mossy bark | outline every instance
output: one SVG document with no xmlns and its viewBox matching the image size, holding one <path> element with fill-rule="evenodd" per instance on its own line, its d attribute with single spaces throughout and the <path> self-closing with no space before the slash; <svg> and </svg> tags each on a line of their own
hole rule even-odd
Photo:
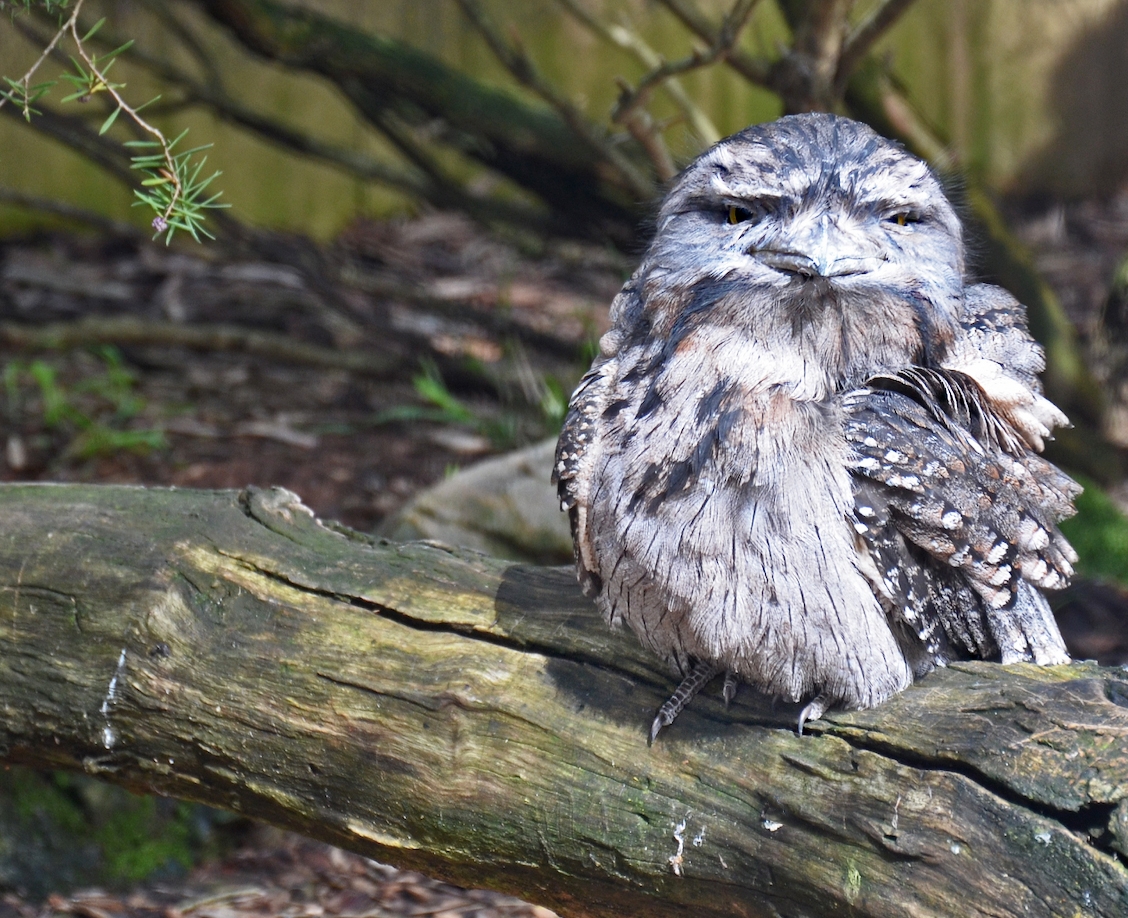
<svg viewBox="0 0 1128 918">
<path fill-rule="evenodd" d="M 608 631 L 565 569 L 530 568 L 423 544 L 382 544 L 317 521 L 287 491 L 205 492 L 90 486 L 0 485 L 0 747 L 10 762 L 81 770 L 133 789 L 205 802 L 277 823 L 399 865 L 420 868 L 457 882 L 501 888 L 571 915 L 750 915 L 969 916 L 1010 914 L 1123 916 L 1128 905 L 1128 675 L 1086 664 L 1055 668 L 969 664 L 940 671 L 876 710 L 829 717 L 801 738 L 793 729 L 795 711 L 760 703 L 748 689 L 728 712 L 714 692 L 699 698 L 649 750 L 646 725 L 672 684 L 629 636 Z"/>
</svg>

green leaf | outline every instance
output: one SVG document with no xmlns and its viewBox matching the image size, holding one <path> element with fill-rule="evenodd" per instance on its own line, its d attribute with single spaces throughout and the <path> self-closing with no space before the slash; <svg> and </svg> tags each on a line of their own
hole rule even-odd
<svg viewBox="0 0 1128 918">
<path fill-rule="evenodd" d="M 82 36 L 82 41 L 87 42 L 98 33 L 98 29 L 106 25 L 106 17 L 102 16 L 94 25 L 90 26 L 90 30 L 87 34 Z"/>
<path fill-rule="evenodd" d="M 93 74 L 88 74 L 80 62 L 71 55 L 70 59 L 74 68 L 81 79 L 89 81 Z M 64 74 L 62 77 L 73 80 L 77 78 L 71 74 Z"/>
<path fill-rule="evenodd" d="M 135 40 L 131 39 L 109 52 L 100 59 L 111 61 L 128 49 L 135 43 Z"/>
<path fill-rule="evenodd" d="M 119 106 L 106 118 L 98 132 L 99 136 L 105 134 L 112 126 L 123 109 Z"/>
<path fill-rule="evenodd" d="M 133 108 L 134 113 L 139 113 L 149 106 L 158 101 L 163 97 L 160 93 L 151 99 Z"/>
<path fill-rule="evenodd" d="M 91 38 L 99 31 L 106 21 L 105 16 L 96 22 L 86 33 L 81 40 L 85 42 Z"/>
</svg>

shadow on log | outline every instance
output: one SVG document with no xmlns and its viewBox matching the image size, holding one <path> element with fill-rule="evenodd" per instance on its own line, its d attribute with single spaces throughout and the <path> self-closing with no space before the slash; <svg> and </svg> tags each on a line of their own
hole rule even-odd
<svg viewBox="0 0 1128 918">
<path fill-rule="evenodd" d="M 1025 916 L 1128 915 L 1128 673 L 1084 664 L 1055 668 L 968 663 L 939 672 L 874 711 L 831 716 L 802 738 L 793 731 L 794 710 L 760 705 L 747 689 L 727 713 L 717 695 L 701 697 L 649 751 L 645 727 L 672 685 L 630 637 L 608 631 L 566 570 L 520 566 L 424 544 L 387 545 L 318 521 L 287 491 L 206 492 L 66 485 L 0 485 L 0 745 L 9 762 L 85 771 L 129 788 L 205 802 L 276 823 L 400 866 L 418 868 L 463 884 L 492 886 L 573 915 L 693 915 Z"/>
</svg>

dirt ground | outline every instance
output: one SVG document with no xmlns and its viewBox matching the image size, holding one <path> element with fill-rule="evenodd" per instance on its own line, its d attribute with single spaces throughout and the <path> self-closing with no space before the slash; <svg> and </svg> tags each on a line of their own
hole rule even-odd
<svg viewBox="0 0 1128 918">
<path fill-rule="evenodd" d="M 629 259 L 600 247 L 561 243 L 545 248 L 493 236 L 458 216 L 434 213 L 411 220 L 354 224 L 330 247 L 320 249 L 301 239 L 258 233 L 203 247 L 162 248 L 141 237 L 53 233 L 0 241 L 1 480 L 75 480 L 209 488 L 280 485 L 293 490 L 318 514 L 370 532 L 420 489 L 476 460 L 551 433 L 606 321 L 607 306 L 632 267 Z M 202 866 L 180 884 L 147 887 L 123 896 L 94 892 L 30 904 L 10 896 L 0 902 L 0 915 L 166 916 L 319 915 L 547 915 L 551 913 L 490 893 L 467 893 L 293 836 L 263 829 L 223 861 Z M 1012 221 L 1083 334 L 1091 333 L 1117 263 L 1128 247 L 1128 196 L 1102 202 L 1011 204 Z M 1075 651 L 1113 662 L 1125 649 L 1122 605 L 1096 593 L 1072 624 Z"/>
<path fill-rule="evenodd" d="M 262 235 L 241 251 L 215 246 L 166 250 L 145 240 L 54 235 L 0 243 L 0 355 L 7 367 L 3 417 L 7 461 L 0 466 L 0 480 L 79 480 L 211 488 L 280 485 L 297 492 L 318 514 L 367 531 L 393 512 L 414 492 L 475 459 L 534 440 L 552 430 L 567 393 L 582 371 L 585 349 L 605 326 L 607 306 L 630 267 L 619 255 L 594 248 L 564 245 L 548 251 L 524 254 L 514 244 L 490 237 L 458 216 L 436 214 L 408 222 L 356 225 L 324 252 L 299 239 Z M 48 335 L 65 323 L 79 347 L 58 354 L 16 347 L 10 323 Z M 105 324 L 124 319 L 132 323 L 127 343 L 108 356 L 97 349 L 108 335 Z M 178 345 L 186 330 L 196 335 L 190 348 Z M 156 448 L 126 441 L 152 435 Z"/>
</svg>

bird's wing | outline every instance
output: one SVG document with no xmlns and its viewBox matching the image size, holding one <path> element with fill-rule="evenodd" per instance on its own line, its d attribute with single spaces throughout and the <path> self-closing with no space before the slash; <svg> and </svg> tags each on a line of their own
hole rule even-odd
<svg viewBox="0 0 1128 918">
<path fill-rule="evenodd" d="M 593 597 L 602 589 L 591 536 L 588 527 L 588 516 L 593 478 L 592 469 L 602 449 L 601 436 L 603 413 L 607 404 L 611 378 L 616 361 L 612 358 L 597 361 L 581 380 L 571 399 L 557 446 L 552 479 L 557 488 L 562 510 L 568 512 L 573 538 L 574 551 L 580 583 L 585 595 Z"/>
<path fill-rule="evenodd" d="M 1008 422 L 1031 448 L 1040 452 L 1045 438 L 1049 437 L 1054 427 L 1068 425 L 1068 420 L 1058 408 L 1043 396 L 1039 375 L 1045 368 L 1044 351 L 1028 332 L 1025 308 L 1006 290 L 992 285 L 976 284 L 965 289 L 959 332 L 942 363 L 945 369 L 961 372 L 975 379 L 994 411 Z"/>
<path fill-rule="evenodd" d="M 991 656 L 996 646 L 1005 660 L 1028 658 L 1050 663 L 1066 656 L 1046 602 L 1034 588 L 1057 589 L 1067 585 L 1076 556 L 1055 524 L 1073 513 L 1072 500 L 1081 489 L 1058 469 L 1028 450 L 973 379 L 959 372 L 915 369 L 873 380 L 845 397 L 846 436 L 854 451 L 852 472 L 855 480 L 855 526 L 878 570 L 886 597 L 926 644 L 940 645 L 939 625 L 949 641 L 974 656 Z"/>
</svg>

